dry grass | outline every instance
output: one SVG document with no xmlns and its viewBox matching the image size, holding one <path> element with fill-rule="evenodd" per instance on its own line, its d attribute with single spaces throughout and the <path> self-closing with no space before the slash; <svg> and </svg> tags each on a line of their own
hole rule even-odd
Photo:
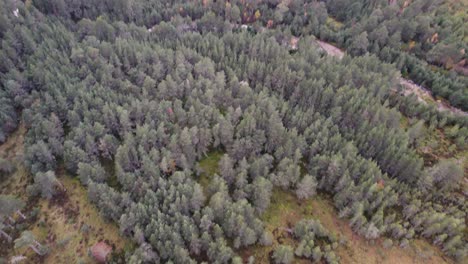
<svg viewBox="0 0 468 264">
<path fill-rule="evenodd" d="M 381 240 L 371 245 L 365 239 L 354 234 L 349 226 L 347 220 L 337 219 L 337 214 L 329 199 L 319 195 L 311 199 L 300 201 L 290 192 L 274 188 L 270 207 L 262 216 L 266 229 L 274 234 L 274 241 L 272 246 L 253 246 L 237 251 L 245 260 L 250 256 L 254 256 L 257 263 L 269 263 L 272 250 L 279 244 L 288 244 L 294 246 L 297 242 L 283 229 L 292 227 L 300 220 L 306 218 L 318 219 L 327 228 L 341 240 L 348 241 L 338 248 L 336 253 L 341 257 L 341 263 L 422 263 L 426 264 L 437 263 L 451 263 L 451 261 L 444 259 L 439 249 L 422 240 L 415 240 L 408 249 L 402 249 L 398 247 L 383 249 Z M 49 247 L 51 251 L 44 259 L 38 259 L 32 251 L 28 249 L 12 250 L 7 258 L 19 254 L 25 254 L 29 260 L 23 263 L 93 263 L 87 252 L 88 247 L 101 240 L 106 240 L 117 250 L 133 246 L 129 240 L 120 236 L 117 224 L 106 222 L 99 214 L 96 208 L 88 200 L 86 191 L 76 178 L 71 177 L 62 172 L 58 172 L 59 179 L 66 188 L 66 202 L 62 204 L 52 203 L 43 199 L 39 199 L 34 206 L 40 207 L 39 219 L 32 225 L 31 229 L 39 242 Z M 31 178 L 24 166 L 19 166 L 17 171 L 4 183 L 0 187 L 1 193 L 16 195 L 26 200 L 25 191 L 27 185 Z M 218 171 L 218 163 L 223 153 L 219 152 L 212 152 L 198 164 L 204 172 L 200 175 L 199 182 L 205 189 L 208 185 L 212 175 Z M 25 130 L 23 126 L 18 133 L 14 133 L 4 145 L 0 146 L 0 154 L 10 158 L 23 154 L 23 138 Z M 81 232 L 84 223 L 88 225 L 90 230 L 86 233 Z M 303 259 L 296 259 L 294 263 L 310 263 Z"/>
<path fill-rule="evenodd" d="M 39 203 L 42 218 L 38 221 L 45 221 L 47 228 L 47 237 L 41 239 L 54 238 L 51 242 L 51 251 L 43 263 L 76 263 L 79 259 L 86 263 L 92 263 L 92 259 L 88 255 L 88 248 L 100 241 L 105 241 L 118 251 L 130 245 L 129 240 L 120 236 L 119 229 L 115 223 L 106 222 L 101 216 L 94 205 L 90 203 L 87 197 L 87 193 L 85 189 L 76 178 L 72 178 L 67 175 L 62 175 L 60 180 L 66 189 L 69 199 L 63 206 L 59 205 L 52 205 L 47 201 L 42 199 Z M 43 232 L 41 226 L 37 226 L 32 230 L 39 235 Z M 84 224 L 88 226 L 89 232 L 82 232 Z M 72 207 L 76 215 L 67 211 Z M 66 239 L 69 242 L 61 245 Z"/>
<path fill-rule="evenodd" d="M 440 160 L 454 158 L 460 161 L 461 164 L 465 163 L 465 169 L 466 167 L 466 163 L 468 160 L 468 150 L 466 147 L 463 149 L 458 148 L 453 141 L 449 139 L 446 135 L 446 131 L 441 129 L 429 129 L 426 125 L 426 132 L 424 136 L 420 141 L 417 148 L 417 152 L 424 160 L 425 166 L 432 166 Z"/>
<path fill-rule="evenodd" d="M 271 203 L 268 209 L 264 213 L 261 218 L 265 225 L 265 229 L 273 234 L 274 238 L 272 246 L 263 246 L 257 245 L 240 250 L 239 253 L 245 261 L 252 255 L 255 259 L 255 263 L 269 263 L 272 251 L 280 244 L 290 245 L 295 247 L 297 243 L 285 229 L 293 228 L 295 224 L 306 216 L 313 215 L 314 209 L 312 203 L 302 202 L 300 201 L 290 192 L 275 188 L 271 198 Z M 296 259 L 296 263 L 308 263 L 308 261 Z"/>
<path fill-rule="evenodd" d="M 0 257 L 7 259 L 14 255 L 25 255 L 28 259 L 21 263 L 95 263 L 88 255 L 88 248 L 100 240 L 104 240 L 114 247 L 115 252 L 134 245 L 126 238 L 122 237 L 116 224 L 107 222 L 101 217 L 96 207 L 89 202 L 86 190 L 77 179 L 70 176 L 61 171 L 57 171 L 57 177 L 66 189 L 62 202 L 53 202 L 41 198 L 35 199 L 28 199 L 26 188 L 32 181 L 32 177 L 17 157 L 21 157 L 23 153 L 23 141 L 26 130 L 22 124 L 17 131 L 9 136 L 8 140 L 0 146 L 0 156 L 5 158 L 17 164 L 17 170 L 4 182 L 0 183 L 0 193 L 14 195 L 27 202 L 27 208 L 30 209 L 35 207 L 40 209 L 38 217 L 33 223 L 29 220 L 25 223 L 28 230 L 32 231 L 39 243 L 50 248 L 50 253 L 41 259 L 31 250 L 27 248 L 9 250 L 8 255 Z M 89 228 L 89 232 L 82 232 L 82 228 L 85 223 Z"/>
<path fill-rule="evenodd" d="M 85 189 L 76 178 L 72 178 L 67 175 L 60 175 L 59 179 L 67 190 L 66 194 L 67 198 L 63 204 L 55 203 L 44 199 L 40 199 L 35 202 L 34 206 L 40 209 L 39 217 L 29 228 L 35 236 L 38 242 L 49 247 L 50 251 L 48 255 L 41 259 L 37 258 L 34 252 L 28 248 L 15 250 L 9 254 L 8 258 L 14 255 L 23 254 L 28 257 L 28 261 L 22 263 L 94 263 L 93 259 L 88 256 L 88 248 L 100 241 L 105 241 L 114 248 L 114 251 L 117 252 L 133 245 L 127 238 L 122 237 L 116 224 L 104 220 L 99 213 L 96 207 L 90 203 L 87 197 L 87 193 Z M 24 175 L 25 169 L 21 166 L 19 171 L 10 179 L 15 180 L 15 176 Z M 22 185 L 18 190 L 22 190 L 21 197 L 26 201 L 24 189 Z M 88 225 L 88 232 L 82 232 L 83 225 Z"/>
<path fill-rule="evenodd" d="M 292 239 L 287 233 L 281 230 L 292 227 L 300 220 L 306 218 L 317 219 L 341 241 L 345 244 L 338 247 L 336 252 L 341 258 L 341 263 L 354 263 L 358 264 L 367 263 L 383 263 L 392 264 L 421 263 L 430 264 L 451 263 L 451 261 L 444 259 L 439 249 L 422 240 L 416 240 L 412 242 L 410 248 L 404 249 L 395 246 L 385 250 L 382 245 L 383 240 L 379 240 L 372 244 L 363 238 L 353 233 L 349 226 L 348 221 L 337 217 L 337 213 L 331 203 L 329 198 L 319 195 L 311 199 L 299 201 L 291 192 L 275 189 L 272 197 L 271 204 L 269 208 L 262 217 L 266 229 L 273 233 L 275 238 L 272 246 L 254 246 L 240 250 L 239 253 L 245 260 L 254 255 L 256 263 L 269 263 L 271 251 L 279 244 L 286 244 L 294 246 L 297 242 Z M 294 263 L 312 263 L 307 260 L 301 259 L 295 259 Z"/>
<path fill-rule="evenodd" d="M 286 244 L 295 247 L 297 243 L 285 229 L 292 228 L 299 221 L 305 218 L 318 219 L 327 228 L 342 241 L 347 241 L 335 251 L 341 258 L 341 263 L 385 263 L 390 264 L 423 263 L 428 264 L 451 263 L 451 261 L 443 258 L 440 250 L 423 240 L 415 240 L 407 250 L 395 246 L 389 249 L 384 249 L 380 239 L 371 245 L 368 241 L 352 232 L 347 220 L 339 219 L 332 203 L 329 198 L 319 195 L 307 200 L 299 201 L 292 192 L 274 188 L 271 200 L 271 204 L 261 217 L 266 229 L 273 234 L 274 240 L 272 246 L 265 246 L 255 245 L 236 251 L 246 262 L 251 255 L 255 258 L 255 263 L 270 263 L 272 251 L 280 244 Z M 211 152 L 206 158 L 200 161 L 199 166 L 203 171 L 197 181 L 205 188 L 209 185 L 212 175 L 218 172 L 218 162 L 224 153 L 218 152 Z M 294 263 L 312 263 L 308 260 L 295 258 Z"/>
<path fill-rule="evenodd" d="M 199 166 L 202 171 L 202 172 L 197 180 L 199 184 L 203 187 L 205 194 L 210 182 L 212 177 L 215 173 L 219 173 L 218 170 L 218 164 L 224 153 L 220 151 L 215 151 L 208 153 L 207 157 L 206 157 L 199 162 Z"/>
<path fill-rule="evenodd" d="M 410 248 L 406 249 L 402 249 L 397 246 L 388 249 L 384 249 L 382 245 L 383 240 L 381 239 L 372 244 L 362 237 L 355 234 L 351 229 L 347 220 L 338 218 L 337 213 L 329 200 L 319 197 L 311 201 L 312 205 L 315 209 L 315 217 L 321 221 L 323 225 L 333 233 L 338 234 L 342 241 L 346 241 L 345 245 L 338 248 L 337 253 L 341 258 L 341 263 L 386 263 L 390 264 L 421 263 L 431 264 L 448 263 L 443 257 L 439 249 L 422 240 L 416 240 L 412 242 Z"/>
<path fill-rule="evenodd" d="M 337 31 L 341 30 L 343 28 L 344 24 L 335 19 L 331 17 L 327 17 L 326 24 L 336 32 Z"/>
<path fill-rule="evenodd" d="M 26 131 L 26 129 L 23 123 L 20 123 L 19 127 L 13 133 L 8 136 L 7 141 L 0 145 L 0 157 L 3 158 L 8 159 L 13 161 L 14 160 L 18 157 L 22 156 L 24 152 L 23 141 L 24 143 L 24 138 Z"/>
</svg>

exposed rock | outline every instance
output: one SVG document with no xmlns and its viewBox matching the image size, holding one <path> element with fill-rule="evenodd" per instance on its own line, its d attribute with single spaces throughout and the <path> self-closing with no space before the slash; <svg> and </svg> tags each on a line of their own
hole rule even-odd
<svg viewBox="0 0 468 264">
<path fill-rule="evenodd" d="M 98 242 L 98 243 L 91 247 L 91 253 L 93 257 L 97 262 L 102 263 L 106 263 L 107 258 L 110 253 L 111 253 L 112 249 L 112 247 L 104 242 Z"/>
</svg>

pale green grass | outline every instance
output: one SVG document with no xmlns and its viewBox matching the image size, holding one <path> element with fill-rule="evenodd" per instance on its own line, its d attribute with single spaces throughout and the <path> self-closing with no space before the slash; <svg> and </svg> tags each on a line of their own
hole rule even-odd
<svg viewBox="0 0 468 264">
<path fill-rule="evenodd" d="M 206 192 L 213 175 L 220 172 L 219 171 L 218 164 L 220 160 L 224 154 L 220 151 L 214 151 L 209 153 L 208 153 L 207 157 L 203 158 L 205 159 L 200 160 L 199 165 L 202 170 L 202 172 L 197 180 Z"/>
</svg>

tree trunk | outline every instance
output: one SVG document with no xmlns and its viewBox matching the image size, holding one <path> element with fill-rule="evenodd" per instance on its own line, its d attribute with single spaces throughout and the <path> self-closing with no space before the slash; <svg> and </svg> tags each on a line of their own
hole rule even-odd
<svg viewBox="0 0 468 264">
<path fill-rule="evenodd" d="M 41 255 L 41 252 L 36 248 L 37 247 L 33 245 L 29 245 L 29 246 L 33 251 L 39 255 Z"/>
<path fill-rule="evenodd" d="M 22 261 L 28 259 L 24 256 L 20 255 L 16 256 L 13 256 L 10 260 L 11 264 L 16 264 L 22 262 Z"/>
<path fill-rule="evenodd" d="M 12 241 L 12 237 L 2 230 L 0 230 L 0 234 L 3 236 L 10 242 Z"/>
<path fill-rule="evenodd" d="M 9 221 L 13 224 L 17 223 L 16 222 L 11 216 L 8 216 Z"/>
<path fill-rule="evenodd" d="M 59 187 L 63 190 L 65 190 L 65 189 L 62 183 L 57 179 L 56 178 L 56 182 Z"/>
<path fill-rule="evenodd" d="M 24 219 L 22 220 L 26 220 L 26 216 L 19 210 L 16 211 L 18 215 L 19 215 Z"/>
</svg>

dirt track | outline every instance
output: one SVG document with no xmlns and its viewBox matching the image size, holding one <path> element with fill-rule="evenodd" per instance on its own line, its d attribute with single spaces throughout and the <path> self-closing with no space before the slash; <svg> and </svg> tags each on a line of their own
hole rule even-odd
<svg viewBox="0 0 468 264">
<path fill-rule="evenodd" d="M 461 110 L 452 106 L 446 102 L 439 100 L 437 100 L 433 97 L 431 92 L 427 89 L 407 79 L 400 77 L 399 80 L 400 85 L 406 89 L 402 92 L 406 96 L 411 94 L 415 94 L 420 102 L 426 104 L 429 102 L 436 104 L 439 111 L 449 111 L 457 115 L 461 115 L 466 116 L 468 113 Z M 328 43 L 316 39 L 317 44 L 329 55 L 341 59 L 344 57 L 344 51 Z"/>
<path fill-rule="evenodd" d="M 336 57 L 340 59 L 342 59 L 344 55 L 344 52 L 338 48 L 328 43 L 318 40 L 317 41 L 318 44 L 328 55 Z"/>
</svg>

